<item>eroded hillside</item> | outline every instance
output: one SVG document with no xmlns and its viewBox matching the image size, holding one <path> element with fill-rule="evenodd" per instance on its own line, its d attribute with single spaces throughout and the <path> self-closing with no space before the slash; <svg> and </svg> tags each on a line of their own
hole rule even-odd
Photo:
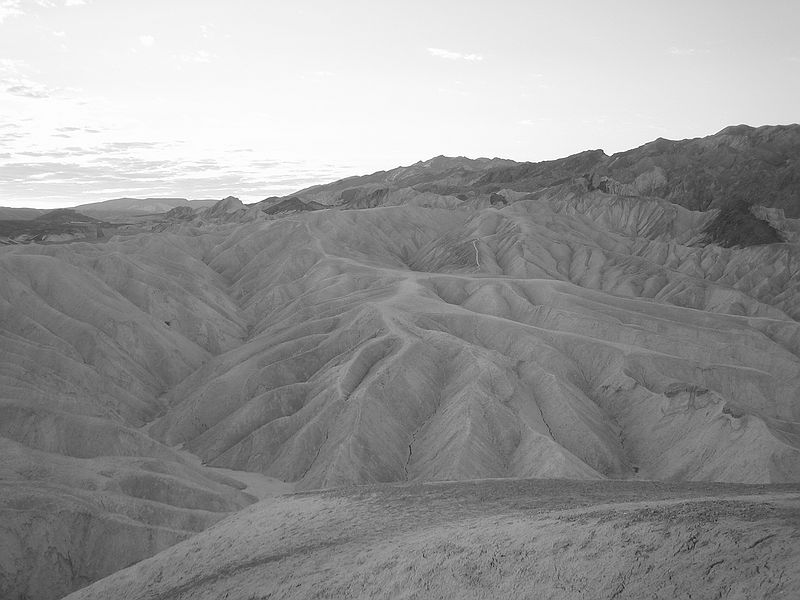
<svg viewBox="0 0 800 600">
<path fill-rule="evenodd" d="M 101 242 L 0 248 L 0 442 L 3 446 L 0 485 L 0 596 L 55 598 L 168 547 L 256 500 L 245 471 L 304 490 L 376 483 L 505 478 L 630 479 L 774 484 L 800 481 L 800 223 L 774 207 L 743 207 L 735 220 L 716 210 L 697 212 L 657 196 L 613 188 L 593 164 L 606 158 L 589 152 L 551 165 L 521 166 L 510 161 L 443 159 L 303 192 L 286 200 L 248 206 L 231 197 L 203 211 L 184 207 Z M 780 238 L 725 244 L 708 234 L 741 222 L 780 233 Z"/>
</svg>

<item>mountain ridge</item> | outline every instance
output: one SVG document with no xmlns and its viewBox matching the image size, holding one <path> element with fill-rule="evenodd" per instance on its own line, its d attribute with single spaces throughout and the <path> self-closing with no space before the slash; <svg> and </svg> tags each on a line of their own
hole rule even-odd
<svg viewBox="0 0 800 600">
<path fill-rule="evenodd" d="M 502 159 L 473 159 L 437 157 L 408 166 L 310 187 L 291 194 L 301 199 L 310 199 L 329 205 L 339 205 L 405 187 L 448 195 L 475 194 L 476 190 L 488 194 L 507 189 L 518 192 L 533 192 L 582 177 L 592 187 L 627 196 L 655 196 L 694 210 L 720 208 L 731 202 L 741 201 L 781 209 L 790 217 L 800 216 L 800 161 L 800 124 L 754 127 L 743 125 L 729 126 L 710 136 L 679 140 L 658 139 L 633 149 L 608 155 L 601 150 L 587 150 L 563 158 L 540 162 L 519 162 Z M 681 153 L 692 158 L 676 159 Z M 471 176 L 485 170 L 481 178 Z"/>
</svg>

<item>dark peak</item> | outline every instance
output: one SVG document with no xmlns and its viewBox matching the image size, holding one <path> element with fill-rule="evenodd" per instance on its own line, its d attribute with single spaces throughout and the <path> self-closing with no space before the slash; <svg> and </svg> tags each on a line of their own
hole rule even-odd
<svg viewBox="0 0 800 600">
<path fill-rule="evenodd" d="M 744 124 L 734 125 L 726 127 L 712 137 L 723 136 L 735 136 L 753 138 L 761 140 L 768 140 L 788 136 L 792 138 L 797 138 L 800 134 L 800 124 L 794 123 L 793 124 L 775 125 L 763 125 L 758 127 L 754 127 Z"/>
<path fill-rule="evenodd" d="M 769 222 L 759 218 L 753 213 L 751 205 L 748 201 L 740 199 L 720 209 L 718 214 L 703 230 L 705 243 L 713 243 L 725 247 L 744 247 L 767 244 L 780 243 L 784 241 L 779 231 L 774 228 Z"/>
<path fill-rule="evenodd" d="M 202 212 L 202 216 L 207 217 L 219 217 L 242 210 L 246 208 L 239 199 L 233 196 L 228 196 Z"/>
<path fill-rule="evenodd" d="M 591 149 L 578 153 L 572 156 L 591 156 L 606 157 L 608 156 L 603 149 Z"/>
<path fill-rule="evenodd" d="M 240 199 L 234 196 L 227 196 L 215 204 L 212 208 L 217 210 L 222 209 L 228 211 L 234 209 L 244 208 L 244 206 Z"/>
<path fill-rule="evenodd" d="M 578 168 L 591 168 L 596 165 L 606 161 L 608 157 L 602 149 L 596 149 L 594 150 L 588 150 L 571 155 L 564 158 L 548 161 L 544 161 L 540 163 L 519 163 L 526 165 L 552 165 L 571 169 Z"/>
<path fill-rule="evenodd" d="M 584 151 L 568 156 L 565 160 L 583 160 L 587 159 L 594 160 L 600 160 L 608 158 L 608 156 L 603 149 L 593 149 Z"/>
<path fill-rule="evenodd" d="M 438 155 L 421 163 L 422 165 L 435 167 L 438 166 L 448 166 L 454 163 L 459 162 L 465 160 L 464 157 L 450 157 L 443 155 Z"/>
<path fill-rule="evenodd" d="M 443 155 L 439 155 L 424 161 L 419 162 L 415 165 L 426 167 L 431 167 L 438 170 L 444 170 L 457 167 L 470 166 L 482 166 L 492 162 L 493 159 L 481 158 L 473 159 L 463 156 L 459 156 L 451 157 Z"/>
<path fill-rule="evenodd" d="M 741 124 L 737 125 L 733 125 L 726 127 L 714 135 L 747 135 L 752 133 L 756 131 L 756 128 L 745 124 Z"/>
<path fill-rule="evenodd" d="M 646 155 L 667 154 L 678 146 L 680 142 L 662 137 L 658 138 L 639 147 Z"/>
</svg>

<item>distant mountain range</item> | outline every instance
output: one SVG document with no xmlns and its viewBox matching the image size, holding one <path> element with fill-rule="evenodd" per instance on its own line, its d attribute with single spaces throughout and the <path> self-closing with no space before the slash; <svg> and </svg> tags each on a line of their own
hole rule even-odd
<svg viewBox="0 0 800 600">
<path fill-rule="evenodd" d="M 282 197 L 271 197 L 255 204 L 268 215 L 291 210 L 306 210 L 327 206 L 358 208 L 403 204 L 413 195 L 428 193 L 456 198 L 461 201 L 473 200 L 506 190 L 519 193 L 532 193 L 558 185 L 581 183 L 590 191 L 597 190 L 622 196 L 660 198 L 693 210 L 707 210 L 742 203 L 782 209 L 787 217 L 800 217 L 800 124 L 754 127 L 743 125 L 730 126 L 711 136 L 677 141 L 660 138 L 634 149 L 607 156 L 602 150 L 589 150 L 560 159 L 538 162 L 521 162 L 498 158 L 437 157 L 411 165 L 313 186 Z M 212 207 L 217 200 L 188 200 L 184 198 L 132 198 L 126 197 L 72 207 L 85 215 L 102 213 L 101 217 L 163 213 L 177 207 L 188 207 L 194 210 Z M 0 219 L 27 219 L 47 211 L 25 208 L 0 208 Z"/>
<path fill-rule="evenodd" d="M 355 208 L 383 205 L 396 199 L 400 190 L 411 188 L 416 192 L 455 196 L 464 200 L 505 190 L 532 193 L 553 186 L 582 181 L 590 191 L 594 189 L 623 196 L 640 196 L 660 198 L 693 210 L 720 208 L 739 201 L 782 209 L 789 218 L 800 215 L 800 124 L 754 127 L 742 125 L 728 127 L 713 136 L 677 141 L 661 138 L 634 149 L 608 156 L 601 150 L 590 150 L 560 159 L 535 163 L 483 158 L 473 160 L 462 157 L 450 158 L 441 156 L 409 166 L 341 180 L 330 184 L 314 186 L 292 194 L 302 200 Z"/>
<path fill-rule="evenodd" d="M 217 200 L 188 200 L 184 198 L 146 198 L 142 199 L 126 197 L 79 205 L 71 208 L 84 214 L 100 214 L 105 217 L 152 214 L 164 213 L 174 208 L 184 206 L 194 209 L 206 208 L 214 205 Z M 49 209 L 18 208 L 0 207 L 0 219 L 32 219 L 39 215 L 47 213 Z"/>
<path fill-rule="evenodd" d="M 186 206 L 196 209 L 209 207 L 215 204 L 217 200 L 188 200 L 184 198 L 151 198 L 139 199 L 126 197 L 99 202 L 80 205 L 73 208 L 84 213 L 123 213 L 148 214 L 163 213 L 180 206 Z"/>
<path fill-rule="evenodd" d="M 0 245 L 11 245 L 23 243 L 60 243 L 76 241 L 95 241 L 104 237 L 104 229 L 115 227 L 109 223 L 80 213 L 73 209 L 63 208 L 37 214 L 34 218 L 24 219 L 0 219 Z"/>
</svg>

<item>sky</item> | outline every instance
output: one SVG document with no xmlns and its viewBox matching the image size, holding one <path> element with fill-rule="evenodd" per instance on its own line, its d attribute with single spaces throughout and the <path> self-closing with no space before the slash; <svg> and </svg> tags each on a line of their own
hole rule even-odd
<svg viewBox="0 0 800 600">
<path fill-rule="evenodd" d="M 122 197 L 221 198 L 233 194 L 248 203 L 349 176 L 394 168 L 436 156 L 501 157 L 524 161 L 548 160 L 599 147 L 611 154 L 660 138 L 681 139 L 710 135 L 731 124 L 786 124 L 800 121 L 800 4 L 795 0 L 639 0 L 635 1 L 441 0 L 225 0 L 0 0 L 0 206 L 58 207 Z"/>
</svg>

